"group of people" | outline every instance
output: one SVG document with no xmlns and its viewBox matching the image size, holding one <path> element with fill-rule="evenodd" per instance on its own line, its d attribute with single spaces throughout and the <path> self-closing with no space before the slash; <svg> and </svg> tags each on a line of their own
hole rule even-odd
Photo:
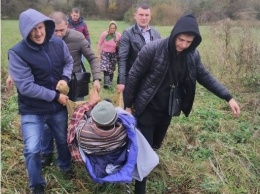
<svg viewBox="0 0 260 194">
<path fill-rule="evenodd" d="M 196 18 L 191 14 L 184 15 L 177 21 L 168 37 L 162 39 L 158 31 L 149 24 L 151 17 L 151 10 L 148 4 L 141 2 L 136 6 L 134 17 L 136 23 L 127 29 L 121 34 L 117 32 L 117 24 L 113 21 L 109 24 L 109 28 L 101 34 L 98 44 L 98 49 L 100 57 L 100 61 L 91 48 L 91 43 L 87 27 L 80 15 L 79 9 L 73 9 L 69 18 L 63 13 L 58 11 L 51 13 L 48 17 L 33 9 L 29 9 L 21 13 L 19 19 L 19 24 L 22 40 L 10 49 L 8 53 L 9 61 L 9 73 L 17 89 L 18 95 L 18 106 L 21 117 L 21 128 L 24 144 L 24 156 L 29 179 L 29 186 L 34 193 L 44 193 L 45 181 L 42 175 L 42 166 L 50 163 L 53 151 L 53 136 L 56 142 L 57 152 L 57 164 L 64 174 L 71 174 L 71 155 L 67 141 L 68 115 L 66 104 L 69 98 L 66 94 L 61 93 L 58 89 L 61 84 L 67 86 L 71 79 L 72 72 L 81 72 L 82 55 L 89 61 L 93 78 L 93 88 L 96 92 L 100 92 L 101 71 L 104 73 L 104 88 L 110 88 L 117 62 L 118 64 L 117 93 L 123 93 L 124 108 L 127 112 L 133 114 L 136 120 L 136 125 L 153 149 L 159 149 L 162 143 L 173 116 L 178 116 L 183 112 L 186 117 L 190 114 L 194 100 L 197 82 L 222 99 L 226 100 L 231 108 L 234 115 L 239 117 L 240 107 L 226 88 L 216 80 L 202 64 L 197 48 L 202 40 Z M 141 181 L 135 180 L 135 194 L 146 194 L 146 177 Z M 90 99 L 90 104 L 94 105 L 98 102 Z M 6 84 L 11 84 L 10 79 Z M 84 100 L 80 98 L 76 100 Z"/>
</svg>

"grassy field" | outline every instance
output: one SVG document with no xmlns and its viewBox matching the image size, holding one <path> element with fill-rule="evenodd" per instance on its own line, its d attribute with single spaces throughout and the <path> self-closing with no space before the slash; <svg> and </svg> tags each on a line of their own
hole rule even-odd
<svg viewBox="0 0 260 194">
<path fill-rule="evenodd" d="M 225 33 L 217 26 L 204 26 L 200 27 L 203 41 L 199 48 L 202 59 L 213 74 L 228 87 L 241 106 L 241 115 L 238 119 L 233 117 L 226 102 L 219 99 L 202 87 L 198 86 L 193 110 L 188 118 L 182 115 L 177 118 L 173 118 L 162 148 L 157 152 L 160 157 L 160 163 L 148 177 L 147 194 L 255 194 L 260 193 L 260 93 L 260 76 L 258 59 L 252 57 L 252 64 L 258 64 L 249 68 L 249 61 L 244 61 L 244 66 L 238 66 L 236 61 L 230 61 L 234 56 L 242 58 L 239 54 L 238 49 L 233 44 L 240 45 L 243 28 L 232 28 L 231 33 L 232 42 L 230 51 L 222 45 L 227 42 L 226 37 L 229 37 L 227 33 L 222 36 L 218 35 L 218 30 Z M 7 76 L 7 50 L 21 39 L 17 21 L 8 21 L 2 20 L 1 53 L 1 103 L 2 112 L 1 119 L 1 193 L 9 194 L 18 193 L 29 193 L 26 170 L 22 152 L 23 146 L 20 130 L 19 114 L 17 116 L 17 96 L 15 90 L 5 91 L 5 80 Z M 120 194 L 125 192 L 125 184 L 108 184 L 100 185 L 92 182 L 83 166 L 73 165 L 77 176 L 71 180 L 64 179 L 55 164 L 43 170 L 47 182 L 46 193 L 107 194 Z M 88 21 L 92 43 L 92 48 L 96 53 L 98 39 L 102 31 L 107 28 L 109 21 Z M 244 44 L 253 38 L 257 51 L 260 51 L 260 30 L 259 26 L 254 29 L 254 37 L 246 37 Z M 102 90 L 101 97 L 115 98 L 115 80 L 110 90 Z M 164 38 L 172 31 L 172 26 L 164 27 L 156 26 Z M 118 31 L 121 32 L 130 25 L 123 22 L 118 22 Z M 244 54 L 249 57 L 249 51 Z M 130 184 L 132 191 L 134 184 Z M 256 81 L 252 82 L 253 77 Z"/>
</svg>

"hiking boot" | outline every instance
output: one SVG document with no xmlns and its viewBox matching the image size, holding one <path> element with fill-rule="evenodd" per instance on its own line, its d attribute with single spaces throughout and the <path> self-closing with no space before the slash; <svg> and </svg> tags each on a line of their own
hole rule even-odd
<svg viewBox="0 0 260 194">
<path fill-rule="evenodd" d="M 51 153 L 47 154 L 42 154 L 41 156 L 41 160 L 42 168 L 47 167 L 45 166 L 50 166 L 53 161 L 53 154 Z"/>
<path fill-rule="evenodd" d="M 44 194 L 44 186 L 40 185 L 37 185 L 33 188 L 32 193 L 33 194 Z"/>
</svg>

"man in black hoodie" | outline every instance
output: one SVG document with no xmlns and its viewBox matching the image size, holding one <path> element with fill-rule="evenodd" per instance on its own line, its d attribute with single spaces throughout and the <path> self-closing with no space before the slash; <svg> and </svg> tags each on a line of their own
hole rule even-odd
<svg viewBox="0 0 260 194">
<path fill-rule="evenodd" d="M 192 108 L 195 95 L 196 81 L 210 91 L 220 98 L 226 100 L 231 108 L 234 115 L 239 116 L 240 112 L 240 108 L 227 89 L 214 78 L 206 69 L 201 62 L 199 53 L 196 49 L 202 40 L 196 19 L 193 15 L 189 14 L 180 18 L 176 23 L 169 37 L 161 40 L 156 40 L 143 47 L 129 72 L 128 83 L 125 89 L 125 97 L 124 101 L 126 110 L 131 113 L 133 109 L 137 122 L 137 126 L 154 149 L 158 149 L 161 145 L 171 121 L 172 116 L 179 116 L 182 111 L 187 117 Z M 146 178 L 143 181 L 136 184 L 135 194 L 145 194 Z"/>
</svg>

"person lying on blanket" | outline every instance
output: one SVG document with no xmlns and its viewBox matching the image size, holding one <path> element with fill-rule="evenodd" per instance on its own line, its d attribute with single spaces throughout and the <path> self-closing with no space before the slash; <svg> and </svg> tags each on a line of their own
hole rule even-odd
<svg viewBox="0 0 260 194">
<path fill-rule="evenodd" d="M 124 127 L 121 122 L 117 122 L 117 112 L 113 104 L 105 100 L 100 102 L 95 106 L 91 112 L 91 116 L 86 122 L 83 120 L 80 121 L 76 130 L 77 135 L 76 135 L 79 148 L 87 154 L 90 161 L 97 177 L 103 177 L 115 172 L 125 164 L 127 157 L 127 153 L 125 147 L 127 143 L 127 133 Z"/>
<path fill-rule="evenodd" d="M 117 171 L 126 163 L 127 159 L 127 149 L 125 149 L 127 145 L 128 140 L 127 136 L 127 132 L 125 128 L 122 124 L 122 122 L 117 121 L 118 117 L 116 109 L 112 103 L 105 100 L 99 102 L 90 112 L 91 105 L 87 102 L 83 104 L 76 108 L 73 115 L 69 126 L 68 135 L 69 148 L 73 156 L 74 161 L 79 162 L 86 162 L 86 153 L 96 176 L 100 178 L 104 177 Z"/>
<path fill-rule="evenodd" d="M 98 93 L 94 91 L 90 96 L 89 101 L 82 102 L 82 104 L 75 104 L 68 108 L 68 104 L 73 103 L 68 101 L 67 106 L 68 110 L 70 109 L 71 118 L 69 124 L 67 141 L 73 160 L 79 164 L 83 164 L 94 182 L 98 183 L 111 182 L 119 182 L 130 183 L 134 179 L 141 181 L 145 177 L 146 177 L 159 162 L 159 157 L 150 146 L 149 144 L 136 127 L 136 121 L 134 117 L 120 107 L 116 107 L 110 102 L 106 101 L 102 101 L 98 103 L 99 99 Z"/>
</svg>

